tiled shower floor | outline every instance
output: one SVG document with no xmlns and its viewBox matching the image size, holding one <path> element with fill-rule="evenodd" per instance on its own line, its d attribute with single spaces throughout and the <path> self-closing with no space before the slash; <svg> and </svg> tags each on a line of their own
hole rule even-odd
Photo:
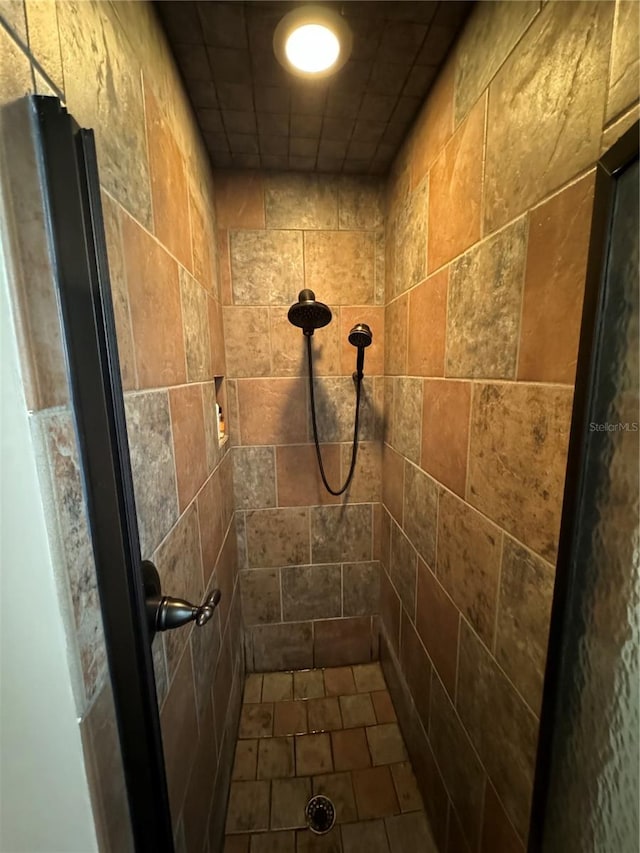
<svg viewBox="0 0 640 853">
<path fill-rule="evenodd" d="M 378 663 L 349 667 L 247 676 L 226 824 L 225 853 L 306 853 L 311 851 L 354 853 L 436 853 L 414 777 L 381 668 Z M 305 807 L 311 795 L 324 794 L 334 802 L 337 814 L 336 825 L 327 835 L 316 836 L 306 828 Z"/>
</svg>

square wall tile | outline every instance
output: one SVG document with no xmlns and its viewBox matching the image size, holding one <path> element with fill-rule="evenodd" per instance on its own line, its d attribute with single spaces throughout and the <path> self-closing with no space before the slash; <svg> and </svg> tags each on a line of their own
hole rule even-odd
<svg viewBox="0 0 640 853">
<path fill-rule="evenodd" d="M 421 466 L 437 480 L 463 498 L 466 486 L 472 383 L 447 380 L 425 380 L 423 386 L 423 408 Z"/>
<path fill-rule="evenodd" d="M 314 632 L 314 665 L 322 667 L 327 666 L 337 666 L 358 663 L 364 663 L 371 660 L 372 652 L 371 619 L 367 617 L 354 618 L 330 619 L 315 623 Z"/>
<path fill-rule="evenodd" d="M 258 569 L 256 570 L 241 570 L 240 575 L 240 586 L 242 598 L 243 621 L 246 626 L 250 625 L 279 622 L 282 620 L 280 589 L 280 569 Z"/>
<path fill-rule="evenodd" d="M 253 666 L 256 671 L 269 671 L 312 668 L 313 664 L 313 638 L 312 623 L 308 622 L 255 626 L 251 631 L 251 639 L 253 659 Z"/>
<path fill-rule="evenodd" d="M 201 488 L 207 478 L 208 468 L 206 453 L 202 393 L 200 384 L 169 389 L 169 399 L 179 503 L 180 509 L 184 509 Z"/>
<path fill-rule="evenodd" d="M 309 562 L 309 512 L 306 508 L 270 509 L 247 511 L 245 520 L 246 524 L 249 567 L 262 568 L 304 564 Z"/>
<path fill-rule="evenodd" d="M 233 462 L 234 504 L 236 509 L 258 509 L 276 507 L 276 495 L 274 453 L 274 447 L 237 447 L 232 450 Z"/>
<path fill-rule="evenodd" d="M 342 580 L 343 616 L 363 616 L 372 615 L 378 612 L 380 591 L 380 564 L 376 561 L 355 563 L 344 563 L 342 569 Z"/>
<path fill-rule="evenodd" d="M 269 376 L 271 371 L 271 360 L 269 314 L 268 309 L 262 306 L 257 307 L 251 306 L 236 305 L 223 307 L 224 339 L 228 376 L 232 378 Z"/>
<path fill-rule="evenodd" d="M 307 442 L 307 382 L 302 378 L 276 378 L 270 379 L 255 378 L 237 380 L 238 405 L 241 443 L 245 445 L 263 445 L 298 444 Z"/>
<path fill-rule="evenodd" d="M 281 570 L 284 621 L 299 621 L 309 619 L 321 619 L 342 616 L 342 574 L 340 565 L 287 566 Z"/>
<path fill-rule="evenodd" d="M 405 533 L 424 561 L 431 567 L 435 567 L 438 500 L 438 487 L 436 482 L 419 468 L 405 460 L 404 495 L 404 503 L 403 516 Z"/>
<path fill-rule="evenodd" d="M 372 559 L 372 513 L 370 504 L 346 505 L 339 506 L 310 507 L 312 562 L 316 563 L 321 562 L 364 561 Z"/>
<path fill-rule="evenodd" d="M 235 305 L 288 305 L 294 302 L 298 293 L 304 286 L 302 235 L 299 231 L 244 231 L 231 231 L 230 239 L 231 278 L 233 298 Z"/>
<path fill-rule="evenodd" d="M 278 498 L 278 506 L 307 506 L 339 502 L 338 498 L 327 492 L 322 483 L 314 446 L 310 444 L 279 446 L 275 448 Z M 340 446 L 331 444 L 322 444 L 321 448 L 324 468 L 327 478 L 331 484 L 337 484 L 340 479 Z"/>
<path fill-rule="evenodd" d="M 460 613 L 432 572 L 423 562 L 418 560 L 418 571 L 416 628 L 441 680 L 445 686 L 451 698 L 455 698 Z"/>
<path fill-rule="evenodd" d="M 407 371 L 409 375 L 428 376 L 444 376 L 447 301 L 449 272 L 447 267 L 428 278 L 409 293 L 408 350 Z"/>
<path fill-rule="evenodd" d="M 313 290 L 321 301 L 335 305 L 370 305 L 374 304 L 375 286 L 374 274 L 375 252 L 375 235 L 367 232 L 347 231 L 307 231 L 304 236 L 305 285 Z"/>
</svg>

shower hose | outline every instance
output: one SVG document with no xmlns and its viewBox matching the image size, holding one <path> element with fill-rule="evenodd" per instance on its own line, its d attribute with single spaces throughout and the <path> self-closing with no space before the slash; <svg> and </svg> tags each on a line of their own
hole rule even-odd
<svg viewBox="0 0 640 853">
<path fill-rule="evenodd" d="M 324 468 L 318 434 L 314 388 L 314 380 L 311 335 L 306 335 L 311 408 L 314 440 L 319 468 L 323 484 L 329 493 L 335 496 L 343 494 L 348 488 L 354 475 L 357 458 L 358 446 L 359 419 L 362 379 L 360 372 L 356 373 L 356 401 L 353 442 L 350 468 L 346 479 L 342 487 L 336 490 L 329 485 Z"/>
</svg>

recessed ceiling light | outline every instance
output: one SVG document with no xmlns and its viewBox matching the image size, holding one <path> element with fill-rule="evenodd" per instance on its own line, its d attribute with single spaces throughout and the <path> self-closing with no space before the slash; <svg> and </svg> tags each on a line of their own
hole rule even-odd
<svg viewBox="0 0 640 853">
<path fill-rule="evenodd" d="M 351 52 L 352 44 L 352 35 L 350 29 L 342 17 L 332 10 L 321 6 L 313 5 L 306 5 L 289 12 L 279 23 L 274 33 L 273 43 L 275 54 L 282 66 L 293 74 L 309 78 L 320 78 L 335 73 L 345 64 Z"/>
</svg>

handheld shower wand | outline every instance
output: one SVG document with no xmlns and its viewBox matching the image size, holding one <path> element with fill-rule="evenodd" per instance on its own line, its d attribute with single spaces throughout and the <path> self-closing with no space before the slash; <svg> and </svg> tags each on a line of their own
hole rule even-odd
<svg viewBox="0 0 640 853">
<path fill-rule="evenodd" d="M 353 375 L 356 386 L 356 403 L 354 423 L 354 433 L 350 468 L 344 484 L 339 489 L 334 489 L 329 485 L 324 468 L 318 433 L 315 402 L 312 347 L 311 339 L 316 329 L 327 325 L 331 320 L 331 312 L 327 305 L 315 301 L 315 295 L 311 290 L 305 289 L 299 293 L 298 301 L 289 309 L 288 318 L 292 324 L 302 329 L 307 341 L 307 353 L 313 433 L 319 469 L 324 486 L 331 495 L 338 496 L 344 493 L 351 483 L 355 470 L 357 460 L 360 404 L 362 383 L 364 374 L 364 349 L 372 343 L 372 333 L 370 327 L 362 322 L 358 324 L 350 331 L 348 341 L 357 348 L 356 370 Z"/>
</svg>

